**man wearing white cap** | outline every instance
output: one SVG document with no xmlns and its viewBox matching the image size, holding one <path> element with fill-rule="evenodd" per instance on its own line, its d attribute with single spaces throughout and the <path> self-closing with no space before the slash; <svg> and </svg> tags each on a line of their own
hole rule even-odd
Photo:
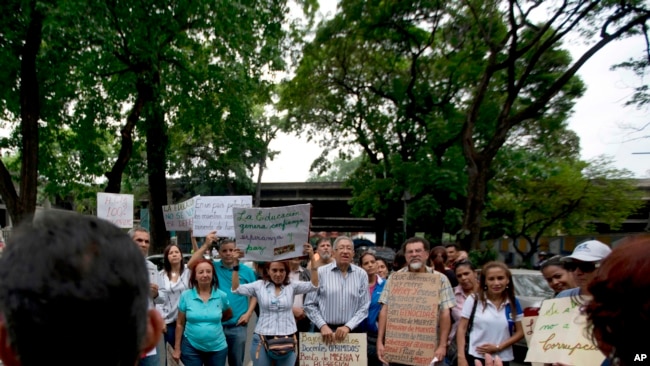
<svg viewBox="0 0 650 366">
<path fill-rule="evenodd" d="M 565 268 L 571 272 L 578 287 L 562 291 L 555 298 L 567 297 L 590 296 L 587 287 L 594 275 L 596 269 L 600 264 L 601 261 L 611 253 L 611 248 L 605 244 L 597 240 L 590 240 L 580 244 L 576 247 L 571 255 L 562 259 Z"/>
</svg>

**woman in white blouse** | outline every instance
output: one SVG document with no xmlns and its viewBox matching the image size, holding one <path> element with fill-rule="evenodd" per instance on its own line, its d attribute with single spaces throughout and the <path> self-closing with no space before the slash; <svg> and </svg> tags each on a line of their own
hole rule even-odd
<svg viewBox="0 0 650 366">
<path fill-rule="evenodd" d="M 189 288 L 189 280 L 191 271 L 187 269 L 179 246 L 175 244 L 171 244 L 165 248 L 163 258 L 163 269 L 159 272 L 163 282 L 163 286 L 159 288 L 159 298 L 155 301 L 158 308 L 161 312 L 166 325 L 164 336 L 165 341 L 173 347 L 175 344 L 175 338 L 176 322 L 178 314 L 178 306 L 181 294 L 185 290 Z"/>
<path fill-rule="evenodd" d="M 293 337 L 297 330 L 292 308 L 295 295 L 303 294 L 317 290 L 318 284 L 317 268 L 319 264 L 314 259 L 313 249 L 310 244 L 304 244 L 304 253 L 309 255 L 312 273 L 311 282 L 289 282 L 289 265 L 287 261 L 281 261 L 267 262 L 264 266 L 262 279 L 249 284 L 239 285 L 238 265 L 233 268 L 232 281 L 232 291 L 237 294 L 256 297 L 260 308 L 260 313 L 257 322 L 251 346 L 251 357 L 254 366 L 291 366 L 295 365 L 296 355 L 295 349 L 281 359 L 272 359 L 268 354 L 262 344 L 262 337 L 285 336 Z"/>
<path fill-rule="evenodd" d="M 483 364 L 487 355 L 499 356 L 506 366 L 514 359 L 512 345 L 524 337 L 521 321 L 523 312 L 514 294 L 515 290 L 511 272 L 503 262 L 488 262 L 483 268 L 480 277 L 478 293 L 467 298 L 463 306 L 456 336 L 458 355 L 458 366 L 469 366 L 475 364 L 474 360 L 480 360 Z M 470 326 L 468 354 L 464 353 L 466 340 L 465 336 Z"/>
</svg>

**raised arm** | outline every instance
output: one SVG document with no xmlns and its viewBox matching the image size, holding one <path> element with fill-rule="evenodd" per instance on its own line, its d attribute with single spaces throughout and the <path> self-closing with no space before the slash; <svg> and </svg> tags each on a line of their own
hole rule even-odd
<svg viewBox="0 0 650 366">
<path fill-rule="evenodd" d="M 205 241 L 201 247 L 195 250 L 192 256 L 188 262 L 188 268 L 192 269 L 196 264 L 197 262 L 204 254 L 212 244 L 212 243 L 216 241 L 217 235 L 216 237 L 217 232 L 212 230 L 206 237 Z M 193 238 L 194 242 L 195 240 L 194 236 Z"/>
<path fill-rule="evenodd" d="M 196 252 L 199 249 L 197 244 L 196 237 L 194 237 L 192 228 L 191 230 L 190 228 L 190 236 L 192 247 L 192 253 Z"/>
<path fill-rule="evenodd" d="M 310 260 L 311 282 L 314 287 L 318 287 L 319 285 L 318 271 L 319 263 L 315 258 L 313 248 L 310 243 L 304 243 L 304 251 L 303 253 L 308 255 Z"/>
</svg>

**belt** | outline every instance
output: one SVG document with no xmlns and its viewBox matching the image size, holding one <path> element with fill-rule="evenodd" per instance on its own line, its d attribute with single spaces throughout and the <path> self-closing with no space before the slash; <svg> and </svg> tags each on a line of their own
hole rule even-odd
<svg viewBox="0 0 650 366">
<path fill-rule="evenodd" d="M 223 328 L 233 328 L 241 326 L 245 326 L 242 324 L 243 325 L 231 324 L 227 324 L 229 325 L 223 324 Z"/>
</svg>

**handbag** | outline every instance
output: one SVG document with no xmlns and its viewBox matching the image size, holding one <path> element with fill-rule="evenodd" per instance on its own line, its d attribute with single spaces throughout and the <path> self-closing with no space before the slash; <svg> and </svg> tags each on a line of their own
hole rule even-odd
<svg viewBox="0 0 650 366">
<path fill-rule="evenodd" d="M 296 349 L 297 341 L 295 334 L 288 336 L 269 336 L 259 335 L 259 336 L 267 354 L 271 359 L 277 360 L 281 360 L 287 358 Z"/>
</svg>

